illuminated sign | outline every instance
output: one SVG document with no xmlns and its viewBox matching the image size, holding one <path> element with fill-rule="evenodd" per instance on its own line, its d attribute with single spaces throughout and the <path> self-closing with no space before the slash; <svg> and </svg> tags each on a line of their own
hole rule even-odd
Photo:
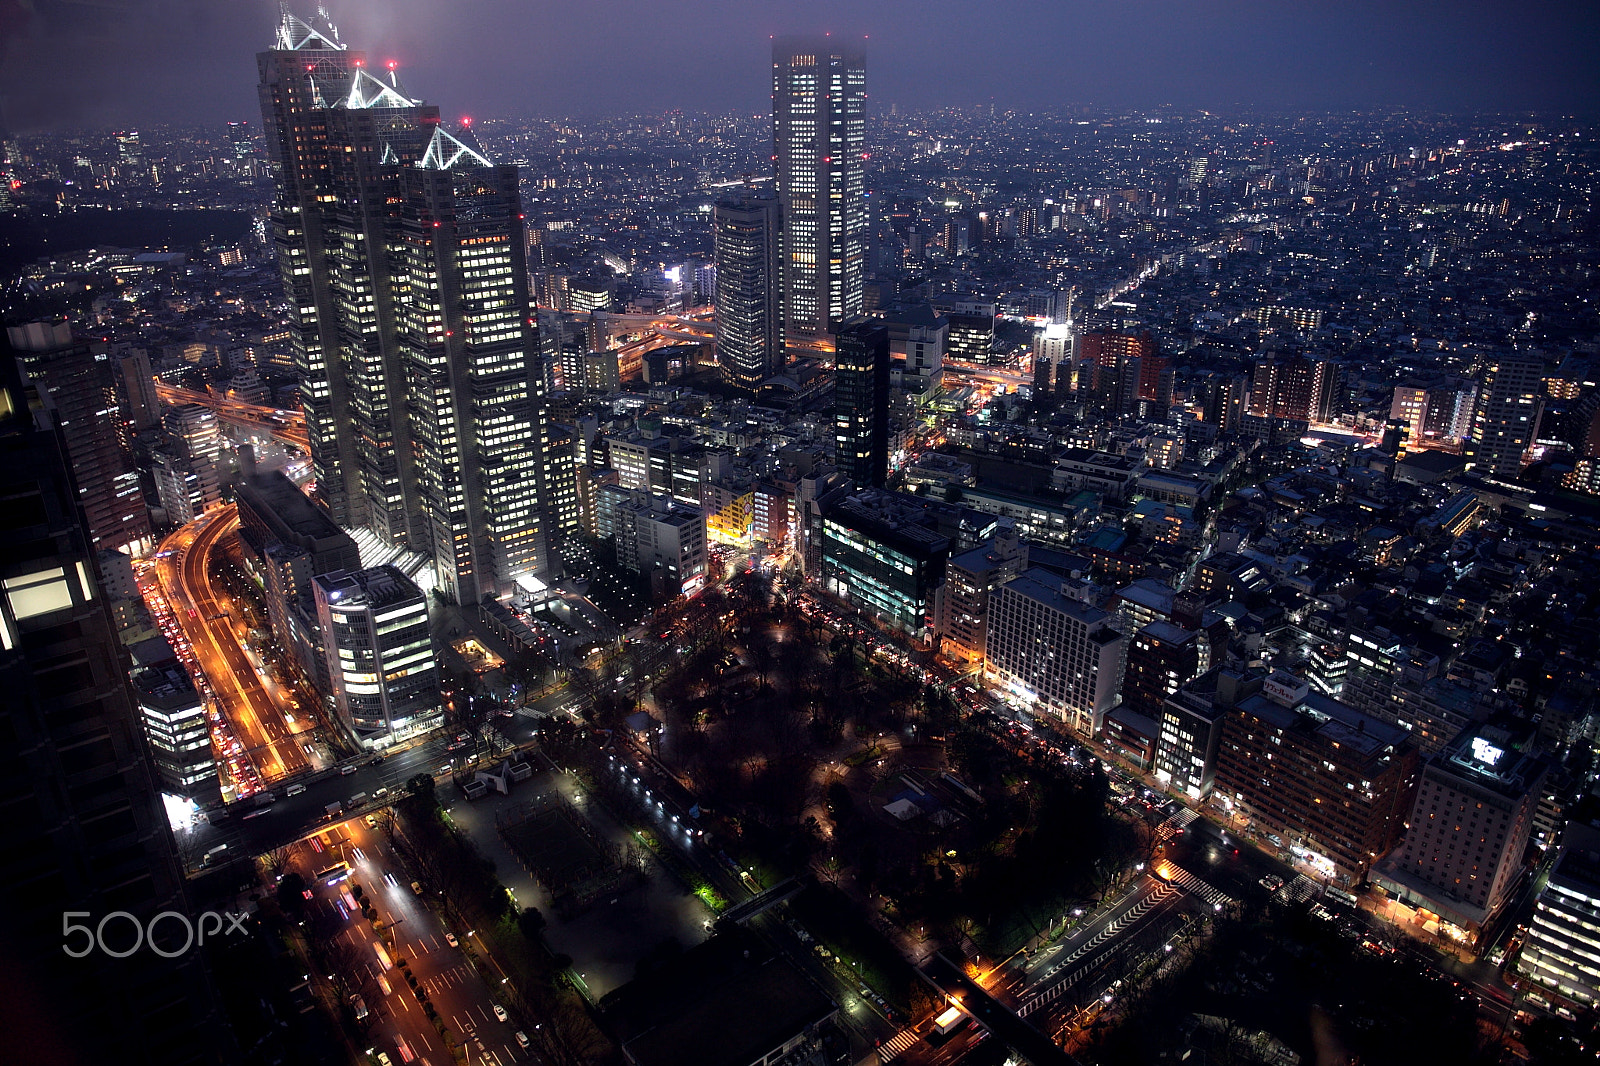
<svg viewBox="0 0 1600 1066">
<path fill-rule="evenodd" d="M 1504 750 L 1494 745 L 1481 737 L 1475 737 L 1471 744 L 1473 758 L 1477 761 L 1491 767 L 1495 766 L 1504 754 Z"/>
</svg>

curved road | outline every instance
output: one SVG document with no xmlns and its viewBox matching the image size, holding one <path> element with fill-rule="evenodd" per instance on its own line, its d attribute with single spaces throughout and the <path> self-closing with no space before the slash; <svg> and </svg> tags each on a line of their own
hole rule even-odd
<svg viewBox="0 0 1600 1066">
<path fill-rule="evenodd" d="M 161 547 L 176 552 L 164 560 L 160 572 L 173 613 L 225 719 L 232 725 L 245 749 L 243 754 L 263 782 L 305 771 L 312 764 L 302 747 L 301 734 L 314 728 L 311 720 L 297 721 L 292 727 L 245 652 L 234 623 L 208 574 L 209 562 L 214 552 L 237 534 L 239 519 L 235 505 L 211 511 L 203 526 L 196 522 L 171 535 Z"/>
</svg>

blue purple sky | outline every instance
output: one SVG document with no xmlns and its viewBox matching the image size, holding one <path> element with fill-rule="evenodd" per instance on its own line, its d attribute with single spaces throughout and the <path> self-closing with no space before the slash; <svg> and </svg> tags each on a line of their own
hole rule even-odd
<svg viewBox="0 0 1600 1066">
<path fill-rule="evenodd" d="M 869 91 L 876 107 L 922 108 L 978 104 L 1035 111 L 1071 103 L 1130 108 L 1163 104 L 1222 111 L 1241 106 L 1306 111 L 1393 105 L 1453 111 L 1548 108 L 1590 116 L 1600 111 L 1600 0 L 827 0 L 328 0 L 347 43 L 401 62 L 406 87 L 452 114 L 596 115 L 673 109 L 760 112 L 767 106 L 767 39 L 770 34 L 823 31 L 869 38 Z M 278 6 L 271 0 L 0 0 L 0 109 L 15 129 L 258 119 L 253 54 L 267 45 Z"/>
</svg>

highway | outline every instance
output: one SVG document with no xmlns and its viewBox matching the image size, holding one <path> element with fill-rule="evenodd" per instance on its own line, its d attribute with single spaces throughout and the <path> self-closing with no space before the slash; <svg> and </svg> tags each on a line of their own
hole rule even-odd
<svg viewBox="0 0 1600 1066">
<path fill-rule="evenodd" d="M 309 451 L 309 439 L 303 416 L 299 411 L 280 411 L 269 406 L 252 404 L 217 396 L 210 393 L 157 383 L 156 388 L 158 399 L 166 405 L 196 404 L 212 410 L 221 420 L 248 430 L 265 433 L 302 451 Z"/>
<path fill-rule="evenodd" d="M 230 725 L 243 750 L 222 752 L 232 780 L 224 779 L 225 788 L 231 783 L 239 796 L 248 794 L 264 783 L 309 769 L 313 762 L 303 748 L 316 726 L 310 714 L 288 721 L 290 696 L 275 684 L 270 691 L 244 649 L 237 622 L 210 578 L 209 566 L 215 552 L 237 536 L 239 519 L 235 505 L 226 505 L 169 536 L 162 544 L 156 568 L 167 603 L 219 712 Z"/>
</svg>

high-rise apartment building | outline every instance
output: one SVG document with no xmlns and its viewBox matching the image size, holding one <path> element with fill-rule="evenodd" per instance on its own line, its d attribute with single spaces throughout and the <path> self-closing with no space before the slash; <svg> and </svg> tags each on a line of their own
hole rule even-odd
<svg viewBox="0 0 1600 1066">
<path fill-rule="evenodd" d="M 541 512 L 541 454 L 547 431 L 526 266 L 526 240 L 515 166 L 494 166 L 478 146 L 467 122 L 446 130 L 436 108 L 404 95 L 393 72 L 373 73 L 363 53 L 346 49 L 331 25 L 314 26 L 285 12 L 274 49 L 258 55 L 261 99 L 276 190 L 271 225 L 286 294 L 317 490 L 337 524 L 370 529 L 388 543 L 432 556 L 442 592 L 461 603 L 509 594 L 516 581 L 548 566 Z"/>
<path fill-rule="evenodd" d="M 1503 478 L 1514 478 L 1521 472 L 1525 453 L 1535 438 L 1542 410 L 1544 365 L 1541 360 L 1523 355 L 1503 355 L 1489 360 L 1480 380 L 1471 436 L 1466 453 L 1472 469 L 1478 474 Z"/>
<path fill-rule="evenodd" d="M 1065 595 L 1060 579 L 1044 569 L 1031 568 L 996 590 L 990 598 L 984 674 L 1015 702 L 1088 738 L 1097 736 L 1106 713 L 1117 707 L 1126 662 L 1127 638 L 1112 627 L 1113 615 Z"/>
<path fill-rule="evenodd" d="M 724 382 L 753 394 L 764 380 L 780 372 L 785 363 L 782 323 L 782 263 L 779 244 L 782 235 L 778 200 L 773 192 L 746 191 L 737 197 L 725 200 L 714 206 L 716 354 Z"/>
<path fill-rule="evenodd" d="M 848 317 L 862 313 L 869 223 L 865 184 L 864 104 L 865 100 L 865 58 L 861 48 L 827 37 L 781 37 L 773 42 L 773 135 L 777 190 L 783 216 L 783 334 L 786 340 L 823 338 Z"/>
<path fill-rule="evenodd" d="M 1308 422 L 1327 422 L 1334 413 L 1339 371 L 1337 364 L 1327 360 L 1314 360 L 1302 355 L 1286 355 L 1275 353 L 1255 365 L 1249 413 L 1272 419 L 1304 420 Z"/>
<path fill-rule="evenodd" d="M 860 487 L 882 487 L 888 476 L 888 408 L 891 364 L 888 328 L 876 320 L 858 317 L 842 325 L 837 332 L 835 364 L 834 427 L 836 468 Z"/>
<path fill-rule="evenodd" d="M 1518 747 L 1506 731 L 1482 725 L 1464 731 L 1423 767 L 1405 841 L 1373 871 L 1374 881 L 1403 901 L 1427 909 L 1455 927 L 1459 936 L 1475 937 L 1510 898 L 1518 885 L 1546 773 L 1546 763 Z"/>
<path fill-rule="evenodd" d="M 377 746 L 437 726 L 442 712 L 439 679 L 429 626 L 427 600 L 419 588 L 395 566 L 386 565 L 358 571 L 339 571 L 314 577 L 313 586 L 331 688 L 341 722 L 365 742 Z"/>
<path fill-rule="evenodd" d="M 1027 544 L 1019 539 L 1014 528 L 1007 527 L 990 542 L 949 558 L 945 581 L 936 594 L 936 626 L 942 654 L 953 661 L 976 668 L 981 667 L 985 655 L 990 599 L 997 588 L 1018 575 L 1027 565 Z"/>
<path fill-rule="evenodd" d="M 15 1061 L 195 1064 L 239 1061 L 209 987 L 203 954 L 185 949 L 181 921 L 160 921 L 142 950 L 127 950 L 135 934 L 164 911 L 195 918 L 185 899 L 184 882 L 130 691 L 122 650 L 112 630 L 60 433 L 37 413 L 7 343 L 0 340 L 0 688 L 7 694 L 0 707 L 0 814 L 8 831 L 0 856 L 0 904 L 4 904 L 7 1011 L 28 1023 L 9 1027 L 6 1056 Z M 103 925 L 112 952 L 89 949 L 78 934 L 63 940 L 63 917 L 92 926 L 115 912 L 128 913 Z"/>
<path fill-rule="evenodd" d="M 1277 672 L 1263 681 L 1260 692 L 1235 702 L 1224 719 L 1213 790 L 1225 809 L 1243 816 L 1264 832 L 1280 838 L 1299 860 L 1344 883 L 1359 883 L 1372 863 L 1386 855 L 1400 838 L 1414 795 L 1418 757 L 1414 742 L 1404 728 L 1384 722 L 1311 690 L 1303 680 Z"/>
<path fill-rule="evenodd" d="M 69 323 L 57 319 L 8 329 L 13 349 L 18 350 L 25 374 L 30 378 L 59 429 L 65 443 L 80 505 L 84 508 L 92 548 L 139 551 L 150 543 L 151 531 L 145 498 L 122 428 L 126 420 L 109 362 L 95 357 L 87 343 L 74 340 Z"/>
</svg>

